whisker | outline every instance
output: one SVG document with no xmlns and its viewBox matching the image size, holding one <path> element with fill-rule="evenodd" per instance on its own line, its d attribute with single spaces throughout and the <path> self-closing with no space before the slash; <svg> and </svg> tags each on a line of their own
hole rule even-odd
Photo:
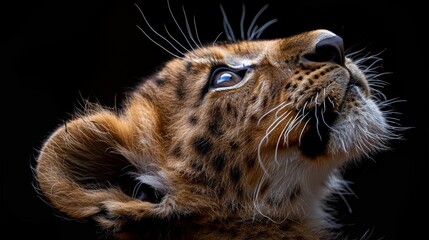
<svg viewBox="0 0 429 240">
<path fill-rule="evenodd" d="M 352 59 L 356 57 L 354 56 L 357 56 L 362 53 L 367 51 L 367 47 L 365 47 L 359 50 L 355 51 L 354 51 L 350 48 L 346 50 L 345 51 L 345 55 L 347 58 L 351 58 Z"/>
<path fill-rule="evenodd" d="M 267 129 L 266 132 L 266 136 L 267 136 L 279 125 L 283 119 L 281 118 L 286 118 L 291 114 L 291 111 L 288 111 L 282 114 L 277 118 L 274 121 Z M 281 119 L 282 119 L 281 121 L 280 119 Z"/>
<path fill-rule="evenodd" d="M 281 109 L 287 106 L 292 104 L 291 102 L 287 103 L 288 102 L 282 102 L 282 103 L 275 107 L 270 110 L 261 116 L 258 121 L 258 125 L 259 125 L 261 120 L 269 114 L 279 108 Z M 277 114 L 276 112 L 276 116 L 277 118 Z"/>
<path fill-rule="evenodd" d="M 307 113 L 304 115 L 303 115 L 298 112 L 292 121 L 287 123 L 288 128 L 284 133 L 284 139 L 286 144 L 289 145 L 288 137 L 291 132 L 292 132 L 295 127 L 299 125 L 306 116 L 309 113 Z"/>
<path fill-rule="evenodd" d="M 269 216 L 263 213 L 260 207 L 259 200 L 260 192 L 264 182 L 265 182 L 266 177 L 268 177 L 267 173 L 266 175 L 265 173 L 258 182 L 257 188 L 255 189 L 255 193 L 253 199 L 253 204 L 255 208 L 256 211 L 262 216 L 273 222 L 277 222 Z"/>
<path fill-rule="evenodd" d="M 187 43 L 192 50 L 194 49 L 192 45 L 188 39 L 186 35 L 180 26 L 173 13 L 170 5 L 170 1 L 168 0 L 167 0 L 167 3 L 168 9 L 172 18 L 176 25 L 178 29 L 181 33 Z"/>
<path fill-rule="evenodd" d="M 301 141 L 303 133 L 308 123 L 311 119 L 310 117 L 306 122 L 301 130 L 298 141 L 299 146 L 301 146 Z"/>
<path fill-rule="evenodd" d="M 283 113 L 279 118 L 275 119 L 275 121 L 268 127 L 264 136 L 260 141 L 258 145 L 258 159 L 259 163 L 264 171 L 265 173 L 266 171 L 266 169 L 263 164 L 261 157 L 261 152 L 262 144 L 266 141 L 268 141 L 268 138 L 271 133 L 279 126 L 279 124 L 287 118 L 291 112 L 290 111 L 286 111 L 288 112 Z"/>
<path fill-rule="evenodd" d="M 322 137 L 320 132 L 319 129 L 319 120 L 317 114 L 317 108 L 318 104 L 316 102 L 315 107 L 315 111 L 314 109 L 315 114 L 316 124 L 316 130 L 320 140 L 322 141 Z"/>
<path fill-rule="evenodd" d="M 245 9 L 245 5 L 243 3 L 242 8 L 242 15 L 240 21 L 240 27 L 241 39 L 244 40 L 245 40 L 244 31 L 244 27 L 245 11 L 246 13 Z"/>
<path fill-rule="evenodd" d="M 275 116 L 276 119 L 280 111 L 284 109 L 286 107 L 292 104 L 292 102 L 288 103 L 287 103 L 276 111 Z"/>
<path fill-rule="evenodd" d="M 278 161 L 278 150 L 282 136 L 284 137 L 284 134 L 285 136 L 287 130 L 289 127 L 289 122 L 291 121 L 289 118 L 289 120 L 285 125 L 281 132 L 280 133 L 277 141 L 275 150 L 275 154 L 274 158 L 277 165 L 279 164 Z M 281 123 L 285 119 L 288 117 L 286 116 L 278 123 Z M 286 138 L 283 139 L 287 140 L 286 139 Z"/>
<path fill-rule="evenodd" d="M 287 125 L 285 125 L 285 126 L 282 130 L 278 137 L 274 153 L 274 162 L 275 162 L 277 166 L 279 166 L 278 157 L 278 151 L 280 144 L 280 142 L 282 138 L 283 133 L 287 127 Z"/>
<path fill-rule="evenodd" d="M 147 25 L 152 32 L 154 33 L 169 44 L 171 46 L 178 52 L 182 55 L 184 55 L 184 53 L 177 49 L 174 44 L 173 44 L 167 39 L 155 30 L 148 21 L 146 17 L 140 7 L 136 4 L 133 4 L 136 6 L 144 20 Z M 148 35 L 140 26 L 136 25 L 139 30 L 150 40 L 158 46 L 168 53 L 173 56 L 181 59 L 187 61 L 191 61 L 189 60 L 184 58 L 174 53 L 173 53 L 165 47 L 163 46 Z"/>
<path fill-rule="evenodd" d="M 388 82 L 381 80 L 378 79 L 378 77 L 385 75 L 393 74 L 393 72 L 385 72 L 376 74 L 372 75 L 369 75 L 370 79 L 368 80 L 372 81 L 376 81 L 375 80 L 382 82 L 387 85 L 388 84 L 389 84 Z M 365 75 L 368 77 L 368 74 Z"/>
<path fill-rule="evenodd" d="M 382 100 L 383 99 L 387 99 L 386 95 L 382 92 L 379 90 L 375 88 L 371 88 L 371 92 L 373 92 L 373 96 L 376 94 L 380 96 Z"/>
<path fill-rule="evenodd" d="M 164 25 L 164 28 L 168 36 L 175 42 L 184 50 L 187 52 L 193 53 L 191 52 L 193 51 L 191 51 L 184 46 L 176 39 L 172 36 L 168 29 L 166 25 Z M 184 53 L 183 53 L 177 49 L 175 48 L 177 51 L 184 55 Z"/>
<path fill-rule="evenodd" d="M 257 20 L 262 13 L 268 8 L 268 4 L 265 5 L 265 6 L 261 8 L 257 14 L 256 14 L 251 23 L 248 29 L 247 34 L 247 38 L 248 40 L 252 40 L 251 36 L 254 31 L 254 26 Z"/>
<path fill-rule="evenodd" d="M 212 44 L 212 46 L 215 46 L 216 43 L 219 38 L 223 33 L 222 31 L 221 34 L 220 32 L 214 40 Z"/>
<path fill-rule="evenodd" d="M 221 11 L 223 15 L 223 24 L 227 38 L 228 40 L 232 42 L 236 42 L 236 38 L 234 34 L 233 30 L 229 22 L 226 14 L 224 9 L 222 5 L 220 5 Z"/>
<path fill-rule="evenodd" d="M 200 47 L 196 41 L 195 40 L 192 33 L 189 23 L 186 12 L 184 6 L 182 6 L 182 8 L 185 20 L 185 24 L 189 35 L 189 37 L 195 45 L 195 46 Z"/>
<path fill-rule="evenodd" d="M 199 36 L 197 27 L 196 20 L 195 16 L 193 16 L 194 28 L 197 40 L 199 44 L 199 46 L 197 43 L 198 46 L 202 48 L 203 46 L 202 42 L 201 41 Z"/>
<path fill-rule="evenodd" d="M 327 127 L 332 131 L 333 131 L 337 132 L 338 131 L 327 124 L 324 118 L 324 114 L 321 114 L 322 121 L 326 127 Z"/>
<path fill-rule="evenodd" d="M 139 182 L 134 186 L 132 194 L 132 198 L 137 198 L 137 195 L 138 191 L 143 183 L 141 182 Z"/>
<path fill-rule="evenodd" d="M 177 58 L 187 61 L 191 62 L 190 60 L 173 53 L 157 42 L 150 37 L 140 26 L 136 25 L 137 28 L 150 40 L 155 44 L 171 55 Z"/>
<path fill-rule="evenodd" d="M 263 25 L 258 29 L 256 31 L 256 27 L 254 32 L 252 32 L 252 36 L 250 37 L 257 39 L 259 39 L 261 34 L 271 25 L 277 22 L 277 19 L 273 19 L 269 21 Z"/>
</svg>

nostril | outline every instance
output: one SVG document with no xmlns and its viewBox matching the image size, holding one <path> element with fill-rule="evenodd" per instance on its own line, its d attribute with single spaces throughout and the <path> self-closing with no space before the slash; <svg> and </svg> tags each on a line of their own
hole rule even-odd
<svg viewBox="0 0 429 240">
<path fill-rule="evenodd" d="M 302 57 L 305 59 L 310 61 L 319 62 L 332 62 L 340 65 L 344 65 L 345 58 L 344 53 L 343 41 L 341 37 L 337 36 L 333 36 L 325 39 L 320 40 L 316 45 L 314 53 L 306 54 Z"/>
</svg>

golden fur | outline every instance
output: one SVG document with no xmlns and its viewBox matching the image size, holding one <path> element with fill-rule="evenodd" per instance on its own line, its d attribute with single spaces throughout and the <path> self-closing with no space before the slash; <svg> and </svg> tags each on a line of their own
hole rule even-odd
<svg viewBox="0 0 429 240">
<path fill-rule="evenodd" d="M 94 219 L 106 233 L 120 239 L 330 239 L 334 237 L 329 229 L 333 227 L 324 201 L 334 192 L 341 191 L 343 184 L 339 172 L 346 164 L 383 148 L 392 135 L 386 119 L 373 95 L 364 74 L 352 60 L 343 56 L 342 43 L 327 43 L 323 51 L 316 48 L 323 40 L 338 39 L 331 31 L 315 30 L 284 39 L 244 41 L 201 47 L 170 61 L 158 72 L 144 80 L 130 95 L 119 112 L 94 106 L 60 126 L 46 141 L 38 157 L 36 176 L 41 191 L 55 208 L 74 219 Z M 224 76 L 226 82 L 215 82 Z"/>
</svg>

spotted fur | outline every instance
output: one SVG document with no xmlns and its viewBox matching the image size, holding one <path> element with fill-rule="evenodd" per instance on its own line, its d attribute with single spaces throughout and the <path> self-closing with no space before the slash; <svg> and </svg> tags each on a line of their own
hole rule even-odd
<svg viewBox="0 0 429 240">
<path fill-rule="evenodd" d="M 349 163 L 386 148 L 386 143 L 395 136 L 382 108 L 386 104 L 376 98 L 365 74 L 352 59 L 344 57 L 341 39 L 332 32 L 325 30 L 315 30 L 290 37 L 271 40 L 239 40 L 202 46 L 166 62 L 160 71 L 147 78 L 134 90 L 118 112 L 96 106 L 90 107 L 55 130 L 45 142 L 37 159 L 36 176 L 40 190 L 55 208 L 74 219 L 94 219 L 107 234 L 120 239 L 333 239 L 332 220 L 327 212 L 325 202 L 332 193 L 341 192 L 346 184 L 340 177 L 340 170 Z"/>
</svg>

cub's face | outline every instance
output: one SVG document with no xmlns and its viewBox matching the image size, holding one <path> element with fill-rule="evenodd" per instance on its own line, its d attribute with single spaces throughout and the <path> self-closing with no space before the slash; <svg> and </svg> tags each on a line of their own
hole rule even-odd
<svg viewBox="0 0 429 240">
<path fill-rule="evenodd" d="M 324 216 L 322 202 L 331 191 L 342 184 L 337 175 L 337 169 L 346 163 L 384 148 L 386 141 L 393 136 L 363 73 L 351 59 L 345 58 L 342 39 L 331 32 L 324 30 L 316 30 L 288 38 L 262 41 L 246 41 L 202 47 L 166 63 L 162 69 L 141 83 L 124 104 L 121 113 L 116 113 L 96 107 L 71 120 L 52 134 L 43 147 L 38 159 L 37 176 L 41 190 L 57 209 L 74 218 L 95 218 L 104 228 L 119 231 L 130 222 L 137 222 L 152 218 L 180 221 L 177 216 L 198 216 L 199 221 L 206 219 L 228 218 L 247 219 L 260 216 L 275 220 L 317 221 Z"/>
<path fill-rule="evenodd" d="M 144 93 L 148 87 L 154 89 L 158 105 L 169 113 L 167 120 L 166 133 L 177 145 L 169 148 L 178 155 L 184 148 L 205 156 L 211 152 L 232 152 L 237 149 L 246 152 L 258 151 L 257 155 L 261 167 L 272 165 L 271 160 L 265 159 L 267 154 L 280 153 L 295 154 L 301 158 L 314 163 L 337 164 L 377 149 L 386 138 L 386 124 L 373 96 L 364 75 L 352 61 L 344 57 L 343 43 L 341 38 L 328 31 L 318 30 L 289 38 L 267 41 L 242 42 L 203 48 L 187 54 L 184 58 L 169 62 L 161 72 L 157 74 L 136 93 Z"/>
</svg>

